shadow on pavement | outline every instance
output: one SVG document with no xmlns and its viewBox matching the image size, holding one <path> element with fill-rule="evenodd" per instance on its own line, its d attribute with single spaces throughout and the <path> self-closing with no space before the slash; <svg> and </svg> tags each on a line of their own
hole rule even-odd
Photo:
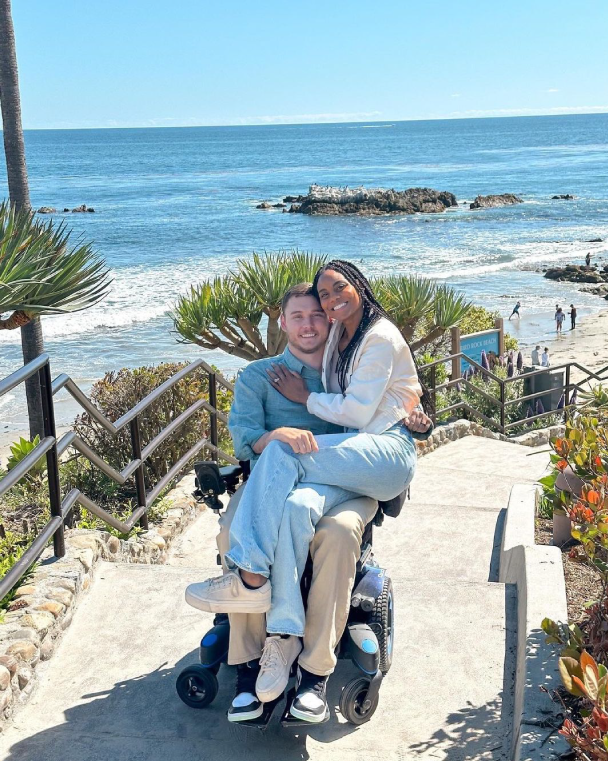
<svg viewBox="0 0 608 761">
<path fill-rule="evenodd" d="M 173 667 L 162 665 L 155 671 L 117 683 L 109 690 L 73 696 L 78 703 L 63 713 L 64 723 L 37 732 L 5 749 L 2 758 L 21 761 L 73 761 L 100 761 L 111 758 L 121 761 L 177 761 L 196 759 L 266 761 L 271 757 L 287 761 L 308 761 L 307 734 L 322 743 L 329 743 L 358 730 L 355 726 L 338 722 L 335 711 L 343 685 L 351 676 L 350 667 L 340 667 L 332 681 L 329 697 L 332 716 L 327 724 L 305 730 L 281 727 L 279 722 L 282 705 L 278 706 L 268 727 L 264 730 L 245 728 L 228 723 L 225 715 L 233 694 L 236 670 L 222 665 L 219 675 L 220 689 L 214 703 L 202 710 L 191 709 L 182 703 L 175 690 L 175 679 L 183 668 L 197 661 L 197 652 L 193 651 Z"/>
</svg>

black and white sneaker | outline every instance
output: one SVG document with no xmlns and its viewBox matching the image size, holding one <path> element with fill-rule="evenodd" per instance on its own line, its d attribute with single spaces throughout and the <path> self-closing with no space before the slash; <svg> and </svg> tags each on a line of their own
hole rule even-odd
<svg viewBox="0 0 608 761">
<path fill-rule="evenodd" d="M 329 718 L 329 710 L 326 695 L 326 689 L 328 676 L 318 676 L 298 666 L 295 697 L 290 708 L 291 715 L 300 720 L 312 723 L 320 723 Z"/>
<path fill-rule="evenodd" d="M 260 664 L 258 660 L 237 665 L 237 680 L 235 696 L 227 713 L 228 722 L 243 722 L 259 718 L 263 712 L 263 704 L 258 698 L 255 691 L 255 685 L 260 669 Z"/>
</svg>

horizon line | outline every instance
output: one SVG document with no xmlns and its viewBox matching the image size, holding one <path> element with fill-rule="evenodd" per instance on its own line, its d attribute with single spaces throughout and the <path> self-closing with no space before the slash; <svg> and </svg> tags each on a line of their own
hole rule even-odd
<svg viewBox="0 0 608 761">
<path fill-rule="evenodd" d="M 492 119 L 519 119 L 549 117 L 582 116 L 603 115 L 608 114 L 608 106 L 600 106 L 597 110 L 550 113 L 491 114 L 475 116 L 468 116 L 460 115 L 436 117 L 417 117 L 409 118 L 372 120 L 366 119 L 344 119 L 313 121 L 290 121 L 266 122 L 262 121 L 247 123 L 208 124 L 147 124 L 126 126 L 122 125 L 89 126 L 83 127 L 23 127 L 24 132 L 35 131 L 69 131 L 137 129 L 179 129 L 265 127 L 298 126 L 316 126 L 346 124 L 379 124 L 446 121 L 474 121 Z"/>
</svg>

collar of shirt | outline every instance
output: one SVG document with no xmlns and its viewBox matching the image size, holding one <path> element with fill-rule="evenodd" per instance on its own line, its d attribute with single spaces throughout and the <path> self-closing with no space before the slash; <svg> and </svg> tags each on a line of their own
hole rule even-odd
<svg viewBox="0 0 608 761">
<path fill-rule="evenodd" d="M 302 375 L 311 375 L 314 377 L 321 377 L 320 371 L 312 367 L 296 357 L 287 346 L 282 355 L 282 359 L 288 368 Z"/>
</svg>

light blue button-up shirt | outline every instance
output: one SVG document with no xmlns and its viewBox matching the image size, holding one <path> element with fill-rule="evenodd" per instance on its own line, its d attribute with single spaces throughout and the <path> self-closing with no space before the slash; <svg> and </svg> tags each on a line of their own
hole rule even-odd
<svg viewBox="0 0 608 761">
<path fill-rule="evenodd" d="M 290 401 L 278 392 L 273 386 L 266 372 L 274 364 L 282 364 L 301 374 L 309 390 L 318 393 L 324 391 L 320 372 L 298 360 L 287 347 L 282 355 L 252 362 L 240 371 L 236 381 L 233 404 L 229 416 L 229 430 L 233 440 L 235 455 L 239 460 L 251 460 L 252 465 L 259 456 L 252 449 L 253 444 L 266 433 L 280 427 L 290 427 L 309 430 L 315 435 L 344 432 L 344 428 L 325 421 L 311 414 L 304 405 Z"/>
</svg>

